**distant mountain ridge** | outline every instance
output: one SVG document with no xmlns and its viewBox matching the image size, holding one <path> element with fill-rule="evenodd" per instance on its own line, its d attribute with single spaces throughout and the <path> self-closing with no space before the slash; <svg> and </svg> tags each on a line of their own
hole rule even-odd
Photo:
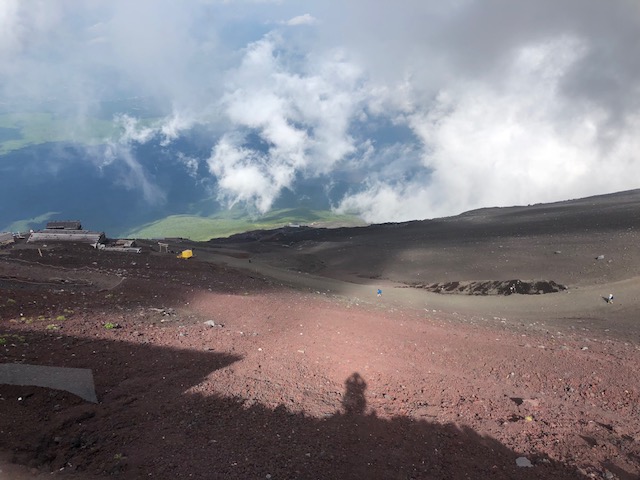
<svg viewBox="0 0 640 480">
<path fill-rule="evenodd" d="M 336 214 L 327 210 L 315 210 L 303 207 L 273 210 L 263 217 L 253 217 L 241 209 L 222 211 L 208 217 L 189 215 L 172 215 L 128 231 L 125 236 L 137 238 L 153 238 L 176 237 L 186 238 L 197 241 L 206 241 L 214 238 L 225 237 L 253 230 L 268 230 L 289 225 L 342 226 L 357 226 L 366 224 L 356 216 Z"/>
</svg>

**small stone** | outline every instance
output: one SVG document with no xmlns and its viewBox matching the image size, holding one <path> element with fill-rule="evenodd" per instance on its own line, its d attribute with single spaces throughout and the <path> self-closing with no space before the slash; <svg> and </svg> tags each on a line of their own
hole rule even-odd
<svg viewBox="0 0 640 480">
<path fill-rule="evenodd" d="M 519 467 L 533 467 L 532 463 L 525 457 L 518 457 L 516 460 L 516 465 Z"/>
</svg>

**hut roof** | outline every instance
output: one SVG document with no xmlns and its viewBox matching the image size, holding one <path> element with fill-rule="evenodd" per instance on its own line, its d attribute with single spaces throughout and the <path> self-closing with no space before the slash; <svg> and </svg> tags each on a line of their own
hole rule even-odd
<svg viewBox="0 0 640 480">
<path fill-rule="evenodd" d="M 67 230 L 82 230 L 82 226 L 80 221 L 52 221 L 47 223 L 46 229 Z"/>
<path fill-rule="evenodd" d="M 103 242 L 105 238 L 104 232 L 99 232 L 83 230 L 48 229 L 43 230 L 31 233 L 27 241 L 30 242 L 73 242 L 94 244 Z"/>
<path fill-rule="evenodd" d="M 12 233 L 8 232 L 0 232 L 0 245 L 6 245 L 14 243 L 14 238 Z"/>
</svg>

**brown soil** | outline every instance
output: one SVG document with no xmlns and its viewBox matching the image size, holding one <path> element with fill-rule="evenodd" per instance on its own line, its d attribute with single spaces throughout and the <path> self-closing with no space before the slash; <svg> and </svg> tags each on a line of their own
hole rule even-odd
<svg viewBox="0 0 640 480">
<path fill-rule="evenodd" d="M 184 260 L 158 253 L 128 254 L 96 251 L 83 245 L 15 246 L 0 254 L 0 362 L 92 368 L 99 404 L 88 403 L 66 392 L 41 388 L 0 385 L 0 480 L 60 476 L 83 479 L 113 474 L 121 478 L 287 479 L 324 478 L 438 479 L 483 478 L 511 479 L 636 478 L 640 475 L 640 348 L 638 323 L 638 198 L 599 199 L 519 210 L 499 209 L 438 221 L 353 229 L 283 231 L 264 240 L 260 235 L 205 244 L 176 243 L 172 249 L 195 247 L 195 258 Z M 542 278 L 568 286 L 566 291 L 541 295 L 443 295 L 405 285 L 506 280 Z M 526 456 L 532 467 L 517 467 L 517 458 Z M 613 291 L 614 304 L 603 301 Z"/>
</svg>

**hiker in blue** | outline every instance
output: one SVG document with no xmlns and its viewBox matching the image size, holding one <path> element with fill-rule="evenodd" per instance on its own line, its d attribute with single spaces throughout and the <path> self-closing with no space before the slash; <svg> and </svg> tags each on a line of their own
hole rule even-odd
<svg viewBox="0 0 640 480">
<path fill-rule="evenodd" d="M 380 297 L 382 296 L 382 291 L 383 290 L 379 289 L 377 291 L 377 296 Z"/>
</svg>

